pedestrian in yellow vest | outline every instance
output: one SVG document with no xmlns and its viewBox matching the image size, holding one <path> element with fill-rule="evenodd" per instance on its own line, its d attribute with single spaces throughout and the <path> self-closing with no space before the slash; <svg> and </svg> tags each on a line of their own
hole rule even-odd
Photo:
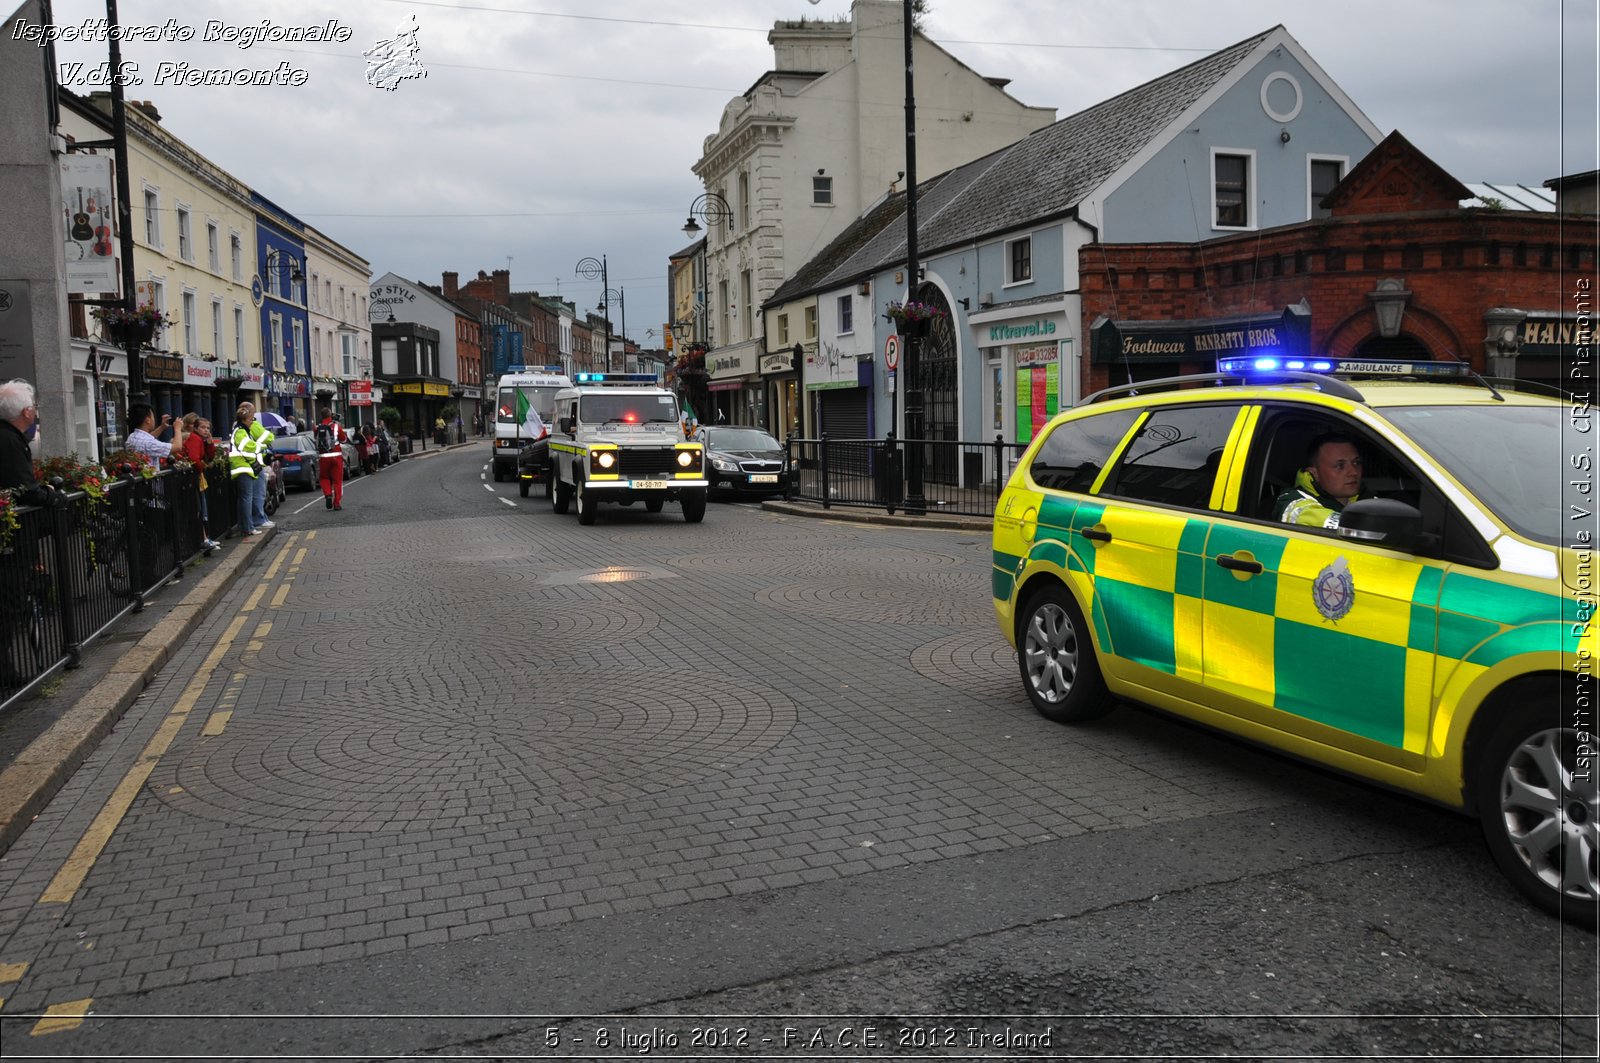
<svg viewBox="0 0 1600 1063">
<path fill-rule="evenodd" d="M 240 537 L 248 537 L 258 530 L 275 526 L 264 513 L 266 480 L 264 472 L 274 435 L 257 422 L 253 403 L 241 403 L 236 412 L 236 424 L 231 437 L 230 472 L 235 487 Z"/>
</svg>

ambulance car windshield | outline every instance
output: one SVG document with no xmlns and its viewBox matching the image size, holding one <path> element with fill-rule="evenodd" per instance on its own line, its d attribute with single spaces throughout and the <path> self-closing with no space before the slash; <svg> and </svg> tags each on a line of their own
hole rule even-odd
<svg viewBox="0 0 1600 1063">
<path fill-rule="evenodd" d="M 1549 545 L 1578 545 L 1573 539 L 1579 522 L 1563 520 L 1562 477 L 1551 461 L 1563 453 L 1563 407 L 1552 403 L 1536 405 L 1456 405 L 1397 407 L 1386 411 L 1391 420 L 1498 516 L 1513 532 Z"/>
</svg>

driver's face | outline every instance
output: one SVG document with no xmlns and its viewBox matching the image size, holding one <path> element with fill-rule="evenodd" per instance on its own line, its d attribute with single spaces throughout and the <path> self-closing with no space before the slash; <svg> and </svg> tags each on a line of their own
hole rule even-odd
<svg viewBox="0 0 1600 1063">
<path fill-rule="evenodd" d="M 1326 494 L 1339 499 L 1349 499 L 1359 494 L 1363 475 L 1363 462 L 1357 447 L 1348 443 L 1327 443 L 1320 448 L 1311 467 L 1313 478 Z"/>
</svg>

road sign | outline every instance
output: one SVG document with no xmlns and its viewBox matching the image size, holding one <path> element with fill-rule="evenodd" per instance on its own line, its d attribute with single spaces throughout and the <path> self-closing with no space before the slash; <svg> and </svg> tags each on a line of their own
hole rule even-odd
<svg viewBox="0 0 1600 1063">
<path fill-rule="evenodd" d="M 892 370 L 897 369 L 900 351 L 900 339 L 898 335 L 892 334 L 885 338 L 884 351 L 885 364 L 888 369 Z"/>
</svg>

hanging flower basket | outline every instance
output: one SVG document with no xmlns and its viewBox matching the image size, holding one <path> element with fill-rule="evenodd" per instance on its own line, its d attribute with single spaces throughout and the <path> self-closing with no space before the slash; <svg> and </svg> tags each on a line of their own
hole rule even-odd
<svg viewBox="0 0 1600 1063">
<path fill-rule="evenodd" d="M 946 312 L 931 304 L 913 301 L 902 303 L 892 300 L 886 307 L 884 317 L 892 323 L 902 337 L 923 337 L 927 336 L 933 322 L 947 316 Z"/>
<path fill-rule="evenodd" d="M 175 323 L 173 319 L 152 304 L 144 303 L 131 310 L 120 306 L 110 306 L 96 307 L 92 313 L 102 322 L 108 336 L 114 341 L 124 345 L 137 341 L 140 345 L 149 344 L 158 328 Z"/>
</svg>

